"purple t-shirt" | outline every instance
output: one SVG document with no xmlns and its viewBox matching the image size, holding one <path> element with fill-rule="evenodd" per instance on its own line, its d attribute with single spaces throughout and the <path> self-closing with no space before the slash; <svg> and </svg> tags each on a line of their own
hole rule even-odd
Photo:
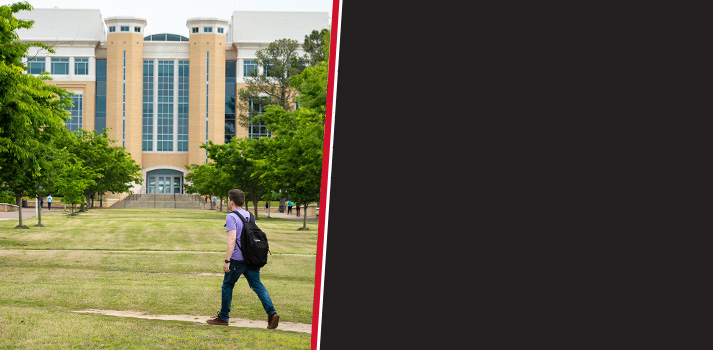
<svg viewBox="0 0 713 350">
<path fill-rule="evenodd" d="M 236 244 L 233 254 L 232 253 L 231 260 L 245 261 L 244 260 L 243 256 L 237 244 L 240 240 L 243 224 L 242 220 L 234 213 L 231 213 L 226 216 L 226 232 L 232 230 L 236 230 Z M 247 211 L 240 208 L 237 209 L 240 213 L 246 220 L 250 220 L 250 213 Z"/>
</svg>

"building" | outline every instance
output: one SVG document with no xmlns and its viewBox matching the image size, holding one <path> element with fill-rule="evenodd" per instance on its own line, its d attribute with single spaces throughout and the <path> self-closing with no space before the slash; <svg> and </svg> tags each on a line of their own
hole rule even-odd
<svg viewBox="0 0 713 350">
<path fill-rule="evenodd" d="M 70 129 L 102 130 L 109 127 L 109 137 L 125 148 L 142 168 L 144 184 L 135 186 L 133 193 L 183 193 L 184 177 L 187 173 L 186 165 L 205 163 L 206 151 L 199 146 L 208 141 L 223 143 L 233 137 L 258 137 L 266 134 L 265 128 L 260 126 L 240 127 L 235 121 L 236 113 L 232 99 L 237 99 L 237 93 L 245 84 L 245 75 L 263 72 L 263 67 L 257 67 L 255 53 L 277 39 L 293 39 L 303 44 L 305 35 L 329 27 L 329 12 L 270 12 L 234 11 L 230 19 L 210 18 L 187 18 L 188 37 L 171 33 L 144 35 L 146 19 L 126 16 L 103 18 L 98 9 L 62 9 L 54 8 L 20 12 L 15 17 L 35 20 L 34 28 L 17 30 L 23 42 L 42 42 L 54 47 L 55 54 L 32 47 L 27 59 L 29 75 L 47 71 L 53 79 L 50 83 L 74 92 L 74 106 L 71 110 L 72 119 L 66 123 Z"/>
</svg>

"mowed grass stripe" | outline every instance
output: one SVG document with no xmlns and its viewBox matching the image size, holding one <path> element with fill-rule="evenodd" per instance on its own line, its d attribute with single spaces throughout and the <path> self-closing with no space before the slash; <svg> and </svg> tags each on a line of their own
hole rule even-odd
<svg viewBox="0 0 713 350">
<path fill-rule="evenodd" d="M 12 228 L 18 224 L 13 221 L 0 221 L 0 249 L 91 249 L 114 250 L 179 250 L 202 251 L 224 251 L 226 236 L 224 227 L 225 213 L 203 210 L 126 209 L 95 209 L 86 214 L 70 217 L 62 213 L 54 213 L 43 216 L 43 227 L 32 227 L 33 218 L 24 223 L 32 228 L 28 230 L 17 230 Z M 308 223 L 309 230 L 298 230 L 303 224 L 286 219 L 263 218 L 258 221 L 258 225 L 267 233 L 273 253 L 302 254 L 315 254 L 318 223 Z"/>
</svg>

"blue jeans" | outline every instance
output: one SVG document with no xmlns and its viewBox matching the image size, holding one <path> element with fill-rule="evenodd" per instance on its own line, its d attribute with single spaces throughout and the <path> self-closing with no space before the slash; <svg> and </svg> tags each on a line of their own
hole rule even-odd
<svg viewBox="0 0 713 350">
<path fill-rule="evenodd" d="M 268 292 L 260 280 L 260 269 L 249 269 L 247 265 L 242 261 L 231 260 L 230 265 L 230 272 L 225 274 L 222 289 L 222 305 L 219 315 L 223 320 L 228 321 L 231 308 L 233 290 L 234 286 L 241 274 L 245 276 L 250 287 L 258 296 L 267 314 L 270 315 L 276 312 Z"/>
</svg>

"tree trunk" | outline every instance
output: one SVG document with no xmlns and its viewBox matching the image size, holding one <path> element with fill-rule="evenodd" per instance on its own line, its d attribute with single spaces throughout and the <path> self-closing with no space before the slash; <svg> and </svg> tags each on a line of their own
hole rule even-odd
<svg viewBox="0 0 713 350">
<path fill-rule="evenodd" d="M 258 220 L 258 204 L 259 196 L 255 195 L 257 196 L 253 196 L 253 202 L 255 219 Z"/>
<path fill-rule="evenodd" d="M 308 228 L 306 226 L 306 220 L 307 214 L 306 216 L 308 205 L 309 204 L 305 204 L 303 208 L 300 209 L 304 209 L 303 214 L 302 212 L 303 218 L 303 225 L 302 230 L 308 230 Z"/>
<path fill-rule="evenodd" d="M 28 229 L 29 227 L 23 225 L 22 212 L 22 197 L 23 193 L 21 191 L 20 193 L 16 193 L 16 200 L 18 207 L 19 224 L 14 228 L 19 228 Z"/>
<path fill-rule="evenodd" d="M 82 203 L 81 203 L 80 207 L 79 212 L 87 212 L 88 210 L 88 202 L 89 204 L 91 194 L 86 194 L 85 192 L 84 197 L 85 201 Z"/>
<path fill-rule="evenodd" d="M 37 225 L 34 225 L 38 227 L 43 227 L 43 226 L 41 222 L 41 214 L 42 208 L 38 208 L 38 221 Z"/>
</svg>

